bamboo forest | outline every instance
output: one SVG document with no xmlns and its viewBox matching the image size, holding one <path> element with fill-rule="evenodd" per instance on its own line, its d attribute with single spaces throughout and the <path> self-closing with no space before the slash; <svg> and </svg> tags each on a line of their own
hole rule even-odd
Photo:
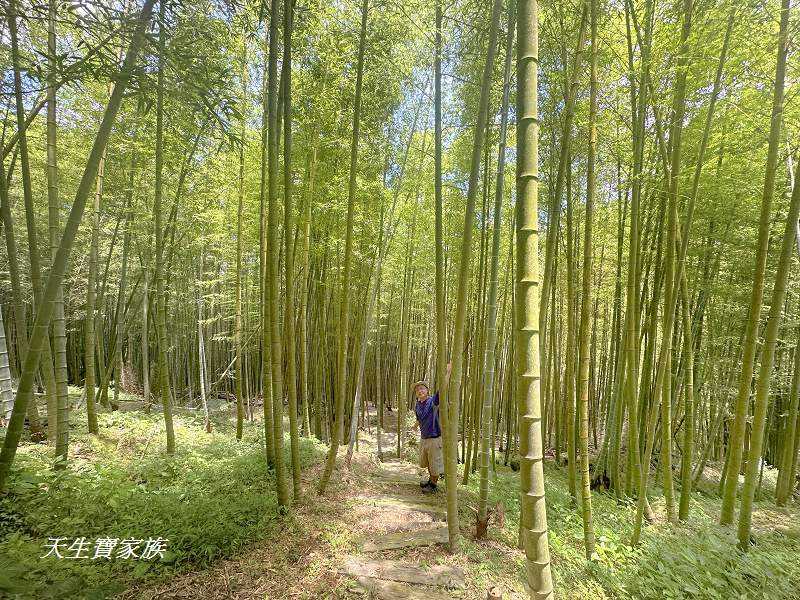
<svg viewBox="0 0 800 600">
<path fill-rule="evenodd" d="M 381 599 L 385 600 L 642 599 L 797 600 L 800 591 L 800 0 L 0 0 L 0 599 Z"/>
</svg>

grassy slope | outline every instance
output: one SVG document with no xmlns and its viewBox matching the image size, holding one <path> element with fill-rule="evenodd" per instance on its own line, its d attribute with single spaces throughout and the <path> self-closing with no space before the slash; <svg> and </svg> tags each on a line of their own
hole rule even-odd
<svg viewBox="0 0 800 600">
<path fill-rule="evenodd" d="M 794 599 L 800 597 L 800 522 L 797 506 L 790 510 L 777 509 L 771 501 L 756 502 L 756 544 L 746 555 L 736 549 L 735 530 L 718 526 L 719 498 L 701 493 L 693 494 L 689 523 L 672 527 L 659 520 L 645 528 L 642 545 L 635 549 L 629 547 L 635 503 L 620 503 L 610 494 L 592 493 L 597 559 L 588 567 L 583 557 L 583 527 L 580 511 L 571 504 L 565 471 L 549 463 L 546 467 L 547 495 L 551 552 L 557 589 L 561 598 L 623 598 Z M 495 525 L 490 535 L 505 548 L 516 546 L 518 525 L 517 474 L 500 467 L 489 498 L 494 502 L 502 502 L 506 508 L 506 520 L 501 530 Z M 499 554 L 488 545 L 471 542 L 465 549 L 483 565 L 479 572 L 485 573 L 486 586 L 498 577 L 513 586 L 513 571 L 518 579 L 524 578 L 522 555 L 517 551 L 510 566 L 508 553 Z M 663 500 L 658 490 L 651 490 L 653 509 L 663 515 Z M 472 477 L 468 492 L 473 505 L 477 506 L 478 478 Z"/>
<path fill-rule="evenodd" d="M 140 413 L 116 413 L 99 415 L 101 437 L 88 436 L 80 415 L 74 415 L 69 470 L 60 472 L 51 471 L 52 450 L 43 444 L 24 444 L 19 451 L 9 494 L 0 499 L 0 597 L 37 598 L 102 598 L 122 590 L 135 581 L 161 580 L 187 568 L 202 567 L 223 556 L 230 555 L 252 540 L 267 535 L 277 521 L 273 474 L 266 470 L 259 424 L 248 425 L 243 441 L 236 442 L 232 425 L 216 422 L 213 434 L 204 434 L 200 419 L 175 415 L 177 454 L 168 459 L 164 452 L 163 419 L 158 411 L 148 415 Z M 120 560 L 71 560 L 41 559 L 48 536 L 74 538 L 168 538 L 168 550 L 164 561 Z M 321 459 L 324 448 L 307 439 L 301 443 L 301 459 L 306 466 Z"/>
</svg>

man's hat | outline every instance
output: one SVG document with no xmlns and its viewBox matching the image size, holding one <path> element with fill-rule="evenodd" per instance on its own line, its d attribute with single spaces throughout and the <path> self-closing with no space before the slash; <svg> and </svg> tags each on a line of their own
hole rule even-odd
<svg viewBox="0 0 800 600">
<path fill-rule="evenodd" d="M 430 387 L 426 381 L 420 380 L 413 384 L 412 389 L 414 392 L 419 386 L 423 386 L 429 391 L 430 391 Z"/>
</svg>

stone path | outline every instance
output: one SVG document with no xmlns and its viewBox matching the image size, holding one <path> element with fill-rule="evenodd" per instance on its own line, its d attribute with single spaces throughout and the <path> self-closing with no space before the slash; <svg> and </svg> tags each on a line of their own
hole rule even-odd
<svg viewBox="0 0 800 600">
<path fill-rule="evenodd" d="M 344 464 L 347 447 L 341 448 L 338 468 L 325 495 L 319 496 L 314 492 L 324 466 L 321 461 L 302 472 L 303 495 L 286 518 L 277 520 L 265 540 L 258 540 L 235 556 L 217 561 L 209 568 L 181 574 L 162 582 L 143 582 L 124 591 L 116 600 L 177 600 L 200 598 L 204 600 L 419 600 L 475 600 L 487 595 L 476 587 L 470 558 L 463 553 L 452 555 L 447 552 L 445 494 L 443 490 L 431 495 L 423 494 L 419 485 L 423 472 L 410 462 L 394 458 L 396 450 L 394 414 L 385 415 L 389 431 L 382 432 L 383 461 L 377 461 L 377 441 L 374 435 L 375 413 L 370 410 L 373 431 L 363 432 L 350 470 Z M 409 456 L 415 442 L 409 434 Z"/>
<path fill-rule="evenodd" d="M 444 493 L 440 492 L 433 496 L 422 493 L 419 484 L 421 478 L 415 466 L 403 461 L 393 460 L 384 463 L 368 476 L 380 491 L 358 496 L 356 502 L 374 510 L 377 515 L 373 522 L 366 522 L 358 554 L 344 557 L 338 569 L 339 573 L 354 578 L 354 584 L 366 597 L 378 600 L 443 600 L 461 597 L 458 591 L 465 587 L 464 571 L 456 566 L 428 564 L 423 560 L 406 556 L 406 551 L 437 545 L 445 545 L 448 540 Z M 392 531 L 381 533 L 375 530 L 376 524 L 388 522 L 392 523 Z M 424 553 L 415 552 L 415 557 Z"/>
</svg>

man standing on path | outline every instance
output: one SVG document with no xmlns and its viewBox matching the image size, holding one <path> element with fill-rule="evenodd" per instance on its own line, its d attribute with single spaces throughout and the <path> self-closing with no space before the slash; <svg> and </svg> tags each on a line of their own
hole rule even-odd
<svg viewBox="0 0 800 600">
<path fill-rule="evenodd" d="M 438 477 L 444 472 L 441 430 L 439 419 L 439 395 L 438 391 L 431 397 L 428 384 L 422 380 L 412 386 L 417 399 L 415 410 L 417 425 L 421 433 L 420 451 L 420 467 L 427 468 L 429 475 L 429 481 L 420 484 L 424 493 L 436 493 Z M 448 362 L 445 378 L 445 382 L 449 380 L 452 364 Z"/>
</svg>

